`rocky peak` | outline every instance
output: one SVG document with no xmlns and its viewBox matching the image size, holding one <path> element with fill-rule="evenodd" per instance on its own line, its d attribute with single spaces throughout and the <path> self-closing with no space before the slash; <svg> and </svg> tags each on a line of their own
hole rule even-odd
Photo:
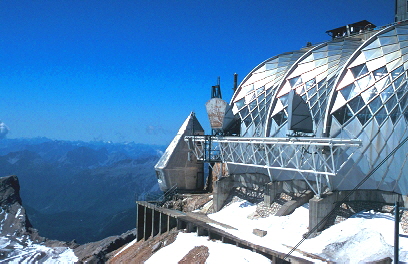
<svg viewBox="0 0 408 264">
<path fill-rule="evenodd" d="M 9 176 L 0 178 L 0 220 L 1 226 L 0 235 L 23 235 L 29 230 L 27 229 L 32 227 L 26 215 L 25 210 L 22 205 L 22 201 L 19 193 L 20 189 L 19 182 L 17 176 Z"/>
</svg>

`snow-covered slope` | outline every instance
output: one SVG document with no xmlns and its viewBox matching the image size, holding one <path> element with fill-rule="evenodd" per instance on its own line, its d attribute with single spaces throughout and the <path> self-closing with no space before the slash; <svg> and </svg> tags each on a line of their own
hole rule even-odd
<svg viewBox="0 0 408 264">
<path fill-rule="evenodd" d="M 61 262 L 66 263 L 72 263 L 78 260 L 71 248 L 64 246 L 65 242 L 50 241 L 38 236 L 37 232 L 32 227 L 26 215 L 19 193 L 20 188 L 17 176 L 0 177 L 0 261 L 3 263 L 36 263 L 40 262 L 49 263 Z M 47 247 L 44 243 L 56 245 L 53 247 Z"/>
<path fill-rule="evenodd" d="M 368 212 L 361 212 L 346 220 L 327 229 L 314 238 L 305 240 L 292 255 L 301 257 L 317 263 L 323 261 L 305 256 L 305 253 L 310 253 L 327 260 L 344 263 L 356 263 L 380 260 L 388 257 L 393 258 L 393 249 L 394 219 L 392 215 L 372 211 Z M 227 232 L 258 245 L 264 246 L 283 253 L 287 253 L 302 239 L 302 235 L 308 231 L 308 204 L 295 210 L 291 215 L 279 217 L 273 216 L 262 218 L 252 218 L 257 206 L 241 199 L 225 207 L 219 212 L 207 215 L 212 219 L 237 228 L 237 230 L 230 229 L 223 229 Z M 159 250 L 149 259 L 148 263 L 176 263 L 195 246 L 204 245 L 209 248 L 209 255 L 207 263 L 238 263 L 242 262 L 261 263 L 268 260 L 262 256 L 253 252 L 217 242 L 209 241 L 207 237 L 198 237 L 195 233 L 188 234 L 180 233 L 174 243 Z M 408 261 L 408 238 L 400 236 L 400 261 Z M 260 237 L 253 234 L 255 228 L 267 231 L 267 236 Z M 220 225 L 216 227 L 222 229 Z M 226 256 L 228 261 L 224 260 Z"/>
</svg>

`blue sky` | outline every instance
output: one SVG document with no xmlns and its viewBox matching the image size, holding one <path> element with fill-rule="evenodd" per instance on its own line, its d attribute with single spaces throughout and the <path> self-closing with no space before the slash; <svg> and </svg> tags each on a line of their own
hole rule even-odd
<svg viewBox="0 0 408 264">
<path fill-rule="evenodd" d="M 207 0 L 200 1 L 170 0 L 0 0 L 0 79 L 1 103 L 0 119 L 10 127 L 9 138 L 46 136 L 52 139 L 69 140 L 109 140 L 115 142 L 132 141 L 151 144 L 169 144 L 190 111 L 194 111 L 205 129 L 210 132 L 204 104 L 210 98 L 210 89 L 220 75 L 223 98 L 228 102 L 232 95 L 233 73 L 238 73 L 240 82 L 250 70 L 263 61 L 277 54 L 302 48 L 308 41 L 315 43 L 330 39 L 325 31 L 365 19 L 379 26 L 394 22 L 394 0 L 297 0 L 293 1 L 273 0 Z"/>
</svg>

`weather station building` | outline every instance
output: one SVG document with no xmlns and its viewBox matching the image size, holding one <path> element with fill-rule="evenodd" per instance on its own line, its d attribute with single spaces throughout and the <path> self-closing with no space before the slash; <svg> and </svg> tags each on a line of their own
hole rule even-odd
<svg viewBox="0 0 408 264">
<path fill-rule="evenodd" d="M 235 91 L 229 103 L 222 100 L 218 85 L 213 88 L 213 98 L 206 103 L 212 129 L 211 135 L 192 133 L 176 139 L 199 161 L 210 164 L 210 179 L 214 181 L 214 210 L 220 210 L 230 190 L 243 185 L 247 190 L 263 192 L 265 203 L 270 203 L 278 192 L 302 192 L 309 191 L 312 195 L 308 197 L 310 211 L 309 228 L 316 226 L 338 202 L 355 200 L 381 202 L 390 204 L 408 202 L 408 84 L 408 1 L 395 2 L 395 22 L 386 26 L 379 27 L 365 20 L 327 31 L 332 40 L 316 45 L 310 43 L 302 49 L 277 55 L 262 62 L 246 75 L 240 84 L 235 86 Z M 155 166 L 161 182 L 168 182 L 171 166 L 161 166 L 162 160 Z M 197 184 L 191 189 L 198 190 L 205 184 Z M 171 189 L 171 185 L 162 185 L 162 190 Z M 190 175 L 196 178 L 196 171 Z"/>
</svg>

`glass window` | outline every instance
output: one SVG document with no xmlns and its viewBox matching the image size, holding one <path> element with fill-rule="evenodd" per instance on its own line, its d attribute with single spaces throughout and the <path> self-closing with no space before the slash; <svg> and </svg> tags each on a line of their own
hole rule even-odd
<svg viewBox="0 0 408 264">
<path fill-rule="evenodd" d="M 250 114 L 249 116 L 246 116 L 248 117 L 244 119 L 245 126 L 248 127 L 249 127 L 250 123 L 251 125 L 252 119 Z"/>
<path fill-rule="evenodd" d="M 244 105 L 244 98 L 241 99 L 234 104 L 236 104 L 238 109 L 241 109 Z"/>
<path fill-rule="evenodd" d="M 287 119 L 286 113 L 283 110 L 281 111 L 274 116 L 273 117 L 273 118 L 278 125 L 279 126 L 281 126 Z"/>
<path fill-rule="evenodd" d="M 383 56 L 383 52 L 382 52 L 381 48 L 377 48 L 375 49 L 374 49 L 363 51 L 364 53 L 365 58 L 366 56 L 366 60 L 369 60 L 377 58 Z"/>
<path fill-rule="evenodd" d="M 366 107 L 364 108 L 360 111 L 361 112 L 357 114 L 357 117 L 363 126 L 372 116 L 372 115 L 368 108 L 369 107 Z"/>
<path fill-rule="evenodd" d="M 398 89 L 402 82 L 406 80 L 406 79 L 405 75 L 401 75 L 401 76 L 397 78 L 394 82 L 394 86 L 396 90 Z"/>
<path fill-rule="evenodd" d="M 378 97 L 377 97 L 372 101 L 371 101 L 369 105 L 373 113 L 374 113 L 382 106 L 382 102 L 380 98 Z"/>
<path fill-rule="evenodd" d="M 262 94 L 258 96 L 257 100 L 259 101 L 257 102 L 261 102 L 265 97 L 265 95 L 263 92 Z"/>
<path fill-rule="evenodd" d="M 386 104 L 386 109 L 387 107 L 388 112 L 392 112 L 390 111 L 396 106 L 397 102 L 396 96 L 395 95 L 391 97 L 390 97 Z"/>
<path fill-rule="evenodd" d="M 340 90 L 341 93 L 346 100 L 350 99 L 349 98 L 350 92 L 355 89 L 355 87 L 354 83 L 353 83 L 349 85 Z"/>
<path fill-rule="evenodd" d="M 407 103 L 408 95 L 406 92 L 405 96 L 403 96 L 400 102 L 401 107 L 404 111 L 407 106 Z"/>
<path fill-rule="evenodd" d="M 252 111 L 257 105 L 257 103 L 255 99 L 254 101 L 252 101 L 249 105 L 249 110 Z"/>
<path fill-rule="evenodd" d="M 324 86 L 322 87 L 318 90 L 319 97 L 320 96 L 326 92 L 327 92 L 326 86 Z"/>
<path fill-rule="evenodd" d="M 305 85 L 302 85 L 298 90 L 297 88 L 298 94 L 302 95 L 305 91 Z"/>
<path fill-rule="evenodd" d="M 383 106 L 375 116 L 375 120 L 376 119 L 378 124 L 381 125 L 387 117 L 387 114 L 384 107 Z"/>
<path fill-rule="evenodd" d="M 390 84 L 390 80 L 388 76 L 384 78 L 377 82 L 376 85 L 375 85 L 378 91 L 382 91 L 386 86 Z"/>
<path fill-rule="evenodd" d="M 257 107 L 252 111 L 251 115 L 252 113 L 252 116 L 256 116 L 257 115 L 259 111 L 258 107 Z"/>
<path fill-rule="evenodd" d="M 397 37 L 395 36 L 385 37 L 381 37 L 380 35 L 379 39 L 381 44 L 381 45 L 385 46 L 383 45 L 393 44 L 397 43 Z"/>
<path fill-rule="evenodd" d="M 258 95 L 264 91 L 265 89 L 265 87 L 264 86 L 260 87 L 257 91 L 256 89 L 256 94 Z"/>
<path fill-rule="evenodd" d="M 339 123 L 343 125 L 346 122 L 352 117 L 352 113 L 351 112 L 348 108 L 347 105 L 345 105 L 333 113 L 333 116 L 337 119 Z"/>
<path fill-rule="evenodd" d="M 350 69 L 354 77 L 357 78 L 362 75 L 366 74 L 368 71 L 367 66 L 366 68 L 366 64 L 362 64 L 357 66 L 356 66 Z"/>
<path fill-rule="evenodd" d="M 244 107 L 240 112 L 241 116 L 241 119 L 245 118 L 249 113 L 248 107 Z"/>
<path fill-rule="evenodd" d="M 287 106 L 288 104 L 288 95 L 290 94 L 285 94 L 287 95 L 282 96 L 279 98 L 281 101 L 283 106 Z"/>
<path fill-rule="evenodd" d="M 326 78 L 323 78 L 318 84 L 318 89 L 319 89 L 325 84 Z"/>
<path fill-rule="evenodd" d="M 314 96 L 314 95 L 316 92 L 316 86 L 315 86 L 309 90 L 308 95 L 309 98 L 313 96 Z"/>
<path fill-rule="evenodd" d="M 374 71 L 373 72 L 374 77 L 376 81 L 380 79 L 385 76 L 388 72 L 385 66 L 382 67 Z"/>
<path fill-rule="evenodd" d="M 260 124 L 260 119 L 259 115 L 255 117 L 254 120 L 255 126 L 258 126 L 259 122 Z"/>
<path fill-rule="evenodd" d="M 313 106 L 317 99 L 317 96 L 312 96 L 309 100 L 309 105 L 312 106 Z"/>
<path fill-rule="evenodd" d="M 359 85 L 360 90 L 363 90 L 372 85 L 374 82 L 373 77 L 372 79 L 371 75 L 368 75 L 358 80 L 357 81 L 358 87 Z"/>
<path fill-rule="evenodd" d="M 315 78 L 312 79 L 307 82 L 306 83 L 306 90 L 309 90 L 316 82 Z"/>
<path fill-rule="evenodd" d="M 365 91 L 366 92 L 361 93 L 361 96 L 366 103 L 374 97 L 376 96 L 377 92 L 376 88 L 374 87 L 372 87 Z"/>
<path fill-rule="evenodd" d="M 302 84 L 302 81 L 301 76 L 297 76 L 299 77 L 295 77 L 289 80 L 289 82 L 292 88 L 300 84 L 301 82 Z"/>
<path fill-rule="evenodd" d="M 407 90 L 407 83 L 408 82 L 404 81 L 401 86 L 397 89 L 397 93 L 398 99 L 401 99 Z"/>
<path fill-rule="evenodd" d="M 328 56 L 328 55 L 327 51 L 322 51 L 324 52 L 314 52 L 313 55 L 314 59 L 316 60 L 324 58 Z"/>
<path fill-rule="evenodd" d="M 265 107 L 261 109 L 259 114 L 262 118 L 264 116 L 266 111 L 265 108 Z"/>
<path fill-rule="evenodd" d="M 380 95 L 382 100 L 383 100 L 384 103 L 388 98 L 390 98 L 394 92 L 393 86 L 391 85 L 390 84 L 387 88 L 382 91 Z"/>
<path fill-rule="evenodd" d="M 403 66 L 401 66 L 395 69 L 391 72 L 391 77 L 393 81 L 396 77 L 397 77 L 402 73 L 404 69 Z"/>
<path fill-rule="evenodd" d="M 349 104 L 350 107 L 353 111 L 355 113 L 361 109 L 365 104 L 365 103 L 361 97 L 362 96 L 357 96 L 357 97 L 350 101 Z"/>
<path fill-rule="evenodd" d="M 399 107 L 396 107 L 392 112 L 390 115 L 391 119 L 394 124 L 396 123 L 396 121 L 401 114 Z"/>
<path fill-rule="evenodd" d="M 382 47 L 384 55 L 385 54 L 387 54 L 395 51 L 399 49 L 400 48 L 398 44 L 394 44 L 392 45 L 384 46 Z"/>
</svg>

